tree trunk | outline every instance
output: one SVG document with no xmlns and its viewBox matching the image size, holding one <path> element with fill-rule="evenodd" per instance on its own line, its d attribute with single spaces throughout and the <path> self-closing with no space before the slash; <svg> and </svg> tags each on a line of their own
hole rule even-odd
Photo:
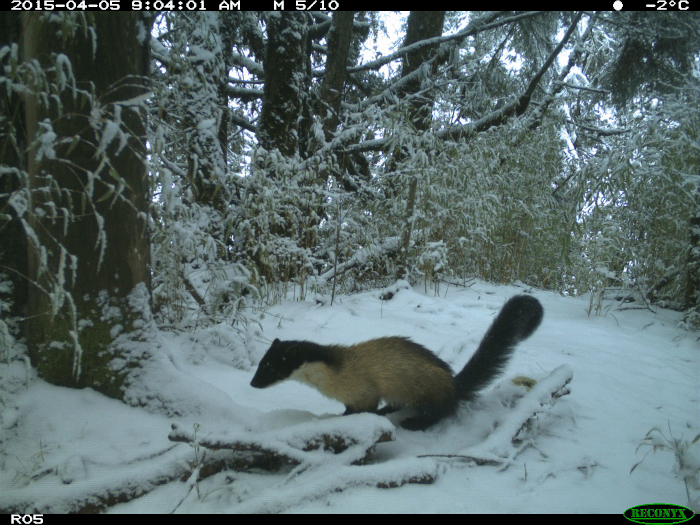
<svg viewBox="0 0 700 525">
<path fill-rule="evenodd" d="M 257 151 L 250 187 L 258 186 L 248 204 L 254 215 L 245 232 L 248 248 L 259 274 L 271 282 L 288 280 L 293 277 L 300 278 L 309 270 L 303 255 L 296 256 L 315 246 L 319 221 L 319 208 L 323 205 L 317 171 L 309 169 L 297 171 L 297 160 L 308 158 L 311 146 L 309 135 L 311 120 L 310 94 L 311 88 L 310 43 L 309 34 L 310 14 L 303 12 L 275 12 L 266 14 L 265 20 L 268 37 L 264 62 L 265 82 L 257 135 L 262 150 Z M 278 251 L 272 258 L 268 256 L 270 249 Z M 300 249 L 287 250 L 288 243 Z"/>
<path fill-rule="evenodd" d="M 332 116 L 323 120 L 326 139 L 330 140 L 332 132 L 336 130 L 339 123 L 339 115 L 345 80 L 349 50 L 352 34 L 354 12 L 339 12 L 333 14 L 331 29 L 327 36 L 328 56 L 322 85 L 320 91 L 320 99 L 327 104 L 327 108 L 319 106 L 319 114 L 324 115 L 330 110 Z"/>
<path fill-rule="evenodd" d="M 685 277 L 686 281 L 684 302 L 683 306 L 686 311 L 685 317 L 687 322 L 700 329 L 700 217 L 700 184 L 698 184 L 695 189 L 694 195 L 697 206 L 695 212 L 691 217 L 689 221 L 689 236 L 690 248 L 685 273 Z"/>
<path fill-rule="evenodd" d="M 134 99 L 147 93 L 146 79 L 149 69 L 149 39 L 152 16 L 136 13 L 94 13 L 94 31 L 84 30 L 72 15 L 50 16 L 35 12 L 23 15 L 23 37 L 21 45 L 25 61 L 38 60 L 50 84 L 34 86 L 38 93 L 52 88 L 52 97 L 27 96 L 25 117 L 30 146 L 28 169 L 32 194 L 32 222 L 28 225 L 29 251 L 29 354 L 43 379 L 60 386 L 89 387 L 120 399 L 123 375 L 107 363 L 123 356 L 112 344 L 116 338 L 136 334 L 150 316 L 150 247 L 146 221 L 149 203 L 149 188 L 145 163 L 145 115 Z M 133 365 L 120 359 L 123 369 Z"/>
<path fill-rule="evenodd" d="M 188 137 L 187 150 L 187 178 L 192 181 L 198 203 L 210 206 L 220 214 L 219 222 L 225 217 L 231 200 L 230 191 L 226 183 L 226 165 L 227 129 L 226 125 L 228 112 L 227 82 L 228 77 L 223 56 L 218 17 L 212 13 L 200 12 L 188 17 L 183 17 L 182 29 L 193 35 L 189 38 L 185 59 L 187 66 L 181 70 L 181 85 L 190 87 L 182 95 L 184 119 L 182 123 L 183 130 Z M 222 243 L 226 240 L 219 238 Z"/>
<path fill-rule="evenodd" d="M 407 21 L 407 31 L 403 46 L 407 46 L 420 41 L 442 35 L 443 26 L 446 12 L 427 12 L 411 11 Z M 418 130 L 424 131 L 430 127 L 434 99 L 433 95 L 415 98 L 410 104 L 411 106 L 410 120 Z M 439 45 L 430 45 L 408 53 L 404 56 L 402 66 L 402 78 L 413 72 L 435 56 L 438 50 Z M 402 91 L 404 95 L 418 93 L 421 89 L 421 79 L 417 78 L 406 83 Z M 434 74 L 437 70 L 437 65 L 435 61 L 431 64 L 430 73 Z"/>
<path fill-rule="evenodd" d="M 0 301 L 9 304 L 9 309 L 0 308 L 0 319 L 6 321 L 10 318 L 26 318 L 27 284 L 27 241 L 20 217 L 21 211 L 14 208 L 9 197 L 14 193 L 23 191 L 24 176 L 22 171 L 26 171 L 26 141 L 24 135 L 24 121 L 23 117 L 24 105 L 20 97 L 15 91 L 5 90 L 0 97 L 0 165 L 15 168 L 14 172 L 6 171 L 0 173 L 0 246 L 0 279 L 6 286 L 0 286 Z M 0 32 L 0 48 L 18 42 L 21 29 L 21 19 L 19 13 L 3 11 L 0 15 L 0 25 L 4 30 Z M 26 323 L 20 332 L 26 332 Z M 16 144 L 11 138 L 16 138 Z"/>
<path fill-rule="evenodd" d="M 407 23 L 407 31 L 403 46 L 407 46 L 426 39 L 442 35 L 445 12 L 425 12 L 411 11 Z M 410 103 L 409 120 L 418 131 L 424 131 L 429 129 L 432 122 L 433 96 L 426 96 L 413 99 Z M 409 192 L 405 216 L 406 221 L 401 240 L 404 261 L 406 261 L 410 244 L 410 237 L 414 224 L 413 216 L 415 211 L 418 176 L 414 174 L 409 183 Z M 438 45 L 430 45 L 408 53 L 404 56 L 402 66 L 402 78 L 410 74 L 434 57 L 438 49 Z M 415 79 L 406 83 L 402 90 L 402 95 L 415 94 L 421 90 L 421 79 Z M 403 152 L 398 152 L 393 161 L 398 164 L 403 156 Z M 436 73 L 437 63 L 433 62 L 430 69 L 431 74 Z M 404 270 L 400 268 L 399 277 Z"/>
<path fill-rule="evenodd" d="M 258 130 L 258 139 L 262 147 L 269 151 L 277 149 L 286 157 L 292 157 L 299 153 L 304 158 L 308 144 L 306 140 L 308 128 L 310 124 L 310 111 L 308 99 L 311 86 L 310 56 L 308 35 L 309 15 L 303 12 L 277 12 L 268 14 L 265 20 L 268 33 L 268 42 L 264 61 L 265 79 L 263 103 Z"/>
<path fill-rule="evenodd" d="M 330 141 L 340 122 L 341 102 L 344 92 L 349 52 L 353 34 L 354 12 L 339 12 L 333 15 L 331 28 L 327 36 L 328 57 L 320 93 L 321 102 L 317 109 L 317 114 L 321 115 L 326 140 Z M 362 181 L 368 181 L 371 177 L 368 163 L 363 154 L 358 152 L 352 153 L 341 152 L 337 154 L 340 173 L 334 174 L 347 192 L 356 192 L 361 187 Z"/>
</svg>

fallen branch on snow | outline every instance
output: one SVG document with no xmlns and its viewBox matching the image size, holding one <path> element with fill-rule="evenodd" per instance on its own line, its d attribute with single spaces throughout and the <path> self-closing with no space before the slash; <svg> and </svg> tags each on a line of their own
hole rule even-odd
<svg viewBox="0 0 700 525">
<path fill-rule="evenodd" d="M 285 465 L 313 464 L 325 460 L 328 452 L 342 457 L 341 462 L 345 464 L 361 464 L 366 462 L 376 444 L 394 440 L 394 427 L 387 419 L 373 414 L 356 414 L 356 415 L 320 420 L 260 433 L 248 433 L 231 436 L 230 435 L 198 437 L 191 431 L 174 424 L 168 437 L 170 441 L 190 443 L 194 447 L 201 447 L 214 452 L 222 451 L 222 454 L 210 454 L 208 458 L 202 460 L 205 464 L 201 470 L 201 479 L 224 469 L 247 470 L 254 468 L 275 471 Z"/>
<path fill-rule="evenodd" d="M 515 407 L 490 435 L 487 439 L 476 445 L 472 446 L 457 454 L 418 456 L 422 457 L 442 457 L 472 462 L 478 465 L 487 465 L 507 467 L 523 449 L 533 445 L 530 441 L 523 442 L 521 434 L 527 427 L 532 419 L 545 410 L 545 406 L 553 404 L 557 398 L 570 393 L 567 385 L 573 377 L 573 370 L 567 365 L 561 365 L 540 381 L 524 396 L 517 403 Z"/>
<path fill-rule="evenodd" d="M 468 448 L 463 454 L 484 460 L 499 460 L 503 463 L 507 463 L 515 457 L 512 441 L 520 442 L 519 434 L 537 414 L 544 411 L 545 406 L 553 404 L 556 399 L 571 392 L 567 386 L 573 377 L 573 370 L 567 365 L 561 365 L 540 381 L 522 398 L 518 401 L 514 410 L 509 412 L 507 417 L 486 440 L 474 446 Z"/>
</svg>

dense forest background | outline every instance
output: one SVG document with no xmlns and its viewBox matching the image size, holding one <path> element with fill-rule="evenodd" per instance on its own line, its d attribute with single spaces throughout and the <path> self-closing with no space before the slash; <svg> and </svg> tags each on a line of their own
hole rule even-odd
<svg viewBox="0 0 700 525">
<path fill-rule="evenodd" d="M 143 351 L 156 330 L 186 329 L 222 323 L 245 329 L 251 309 L 267 307 L 285 296 L 327 298 L 405 280 L 435 289 L 477 278 L 499 283 L 516 282 L 569 295 L 590 294 L 590 315 L 599 314 L 611 298 L 683 310 L 687 328 L 700 327 L 700 17 L 697 13 L 471 12 L 409 12 L 390 53 L 380 51 L 379 39 L 395 36 L 386 30 L 387 12 L 308 12 L 2 13 L 0 17 L 0 125 L 0 358 L 12 360 L 24 345 L 41 376 L 54 384 L 90 387 L 118 399 L 158 350 Z"/>
</svg>

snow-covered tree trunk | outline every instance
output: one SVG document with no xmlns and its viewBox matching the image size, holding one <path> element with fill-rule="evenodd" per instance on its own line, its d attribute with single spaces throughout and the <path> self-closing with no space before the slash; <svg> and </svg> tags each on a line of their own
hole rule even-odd
<svg viewBox="0 0 700 525">
<path fill-rule="evenodd" d="M 428 12 L 412 11 L 408 16 L 406 37 L 403 45 L 405 47 L 420 41 L 442 35 L 445 16 L 445 12 Z M 414 98 L 410 103 L 409 120 L 418 131 L 425 131 L 429 129 L 431 124 L 434 99 L 433 95 Z M 431 45 L 405 54 L 402 64 L 402 78 L 407 77 L 421 67 L 427 67 L 428 61 L 435 58 L 439 45 Z M 411 232 L 414 226 L 414 215 L 418 180 L 415 174 L 408 183 L 408 197 L 406 211 L 406 222 L 402 237 L 401 245 L 404 251 L 404 263 L 408 254 Z M 403 96 L 416 94 L 422 90 L 422 78 L 415 77 L 403 86 L 402 92 Z M 437 62 L 433 59 L 430 65 L 430 72 L 434 74 L 437 69 Z M 398 158 L 393 159 L 398 163 L 404 152 L 397 153 Z"/>
<path fill-rule="evenodd" d="M 24 317 L 27 298 L 27 281 L 25 277 L 27 265 L 27 242 L 19 214 L 10 204 L 10 196 L 14 193 L 22 190 L 22 177 L 18 170 L 26 168 L 26 142 L 22 136 L 23 125 L 23 103 L 19 93 L 9 90 L 0 99 L 0 165 L 15 167 L 11 170 L 0 170 L 0 248 L 0 275 L 5 283 L 0 292 L 0 302 L 4 299 L 9 303 L 9 309 L 0 308 L 0 321 L 12 317 Z M 0 48 L 6 46 L 10 47 L 18 41 L 21 28 L 20 13 L 8 11 L 0 13 Z M 13 143 L 12 137 L 18 138 Z M 7 282 L 12 287 L 7 288 Z"/>
<path fill-rule="evenodd" d="M 303 158 L 307 147 L 306 139 L 310 121 L 309 97 L 311 82 L 308 33 L 310 18 L 308 13 L 285 12 L 268 13 L 265 19 L 268 33 L 268 40 L 264 63 L 265 77 L 263 104 L 258 131 L 258 139 L 262 147 L 269 151 L 277 148 L 284 156 L 291 157 L 301 152 Z"/>
<path fill-rule="evenodd" d="M 445 12 L 435 11 L 411 11 L 407 21 L 407 31 L 403 46 L 406 47 L 415 43 L 442 35 L 445 16 Z M 437 61 L 433 60 L 439 48 L 439 44 L 432 44 L 404 54 L 402 65 L 402 78 L 409 76 L 419 68 L 429 66 L 430 74 L 435 74 L 438 66 Z M 423 131 L 429 129 L 432 118 L 434 95 L 426 95 L 421 97 L 413 98 L 410 103 L 410 120 L 417 129 Z M 421 77 L 415 76 L 403 85 L 402 95 L 416 94 L 421 91 L 425 75 L 421 75 Z"/>
<path fill-rule="evenodd" d="M 222 144 L 220 132 L 224 116 L 228 112 L 226 91 L 227 75 L 224 65 L 222 43 L 219 31 L 219 21 L 216 13 L 205 12 L 193 14 L 192 19 L 183 16 L 182 28 L 190 36 L 186 46 L 184 61 L 186 65 L 180 72 L 180 83 L 183 88 L 180 101 L 184 118 L 183 129 L 190 138 L 187 145 L 187 178 L 193 182 L 197 202 L 204 205 L 210 205 L 224 217 L 230 200 L 230 191 L 226 184 L 225 137 Z"/>
<path fill-rule="evenodd" d="M 311 20 L 309 13 L 273 12 L 265 15 L 268 38 L 264 62 L 265 87 L 263 91 L 262 108 L 257 129 L 257 137 L 260 147 L 256 152 L 247 194 L 246 213 L 239 236 L 245 239 L 245 249 L 259 275 L 269 283 L 282 282 L 297 279 L 302 283 L 310 268 L 311 248 L 316 246 L 320 208 L 324 202 L 324 184 L 319 179 L 319 171 L 302 163 L 310 154 L 311 109 L 310 104 L 311 80 L 309 27 Z"/>
<path fill-rule="evenodd" d="M 328 115 L 328 118 L 322 118 L 327 141 L 331 138 L 331 133 L 335 131 L 339 123 L 339 117 L 351 40 L 354 14 L 353 12 L 338 12 L 333 16 L 331 28 L 327 36 L 328 46 L 328 58 L 326 64 L 326 69 L 320 91 L 320 98 L 328 107 L 320 106 L 317 112 L 323 116 Z"/>
<path fill-rule="evenodd" d="M 23 14 L 23 54 L 26 62 L 40 65 L 46 73 L 43 85 L 39 79 L 26 99 L 26 129 L 30 146 L 28 170 L 32 194 L 30 221 L 24 221 L 29 243 L 29 346 L 31 359 L 42 377 L 53 384 L 81 387 L 89 386 L 113 397 L 120 397 L 121 376 L 106 364 L 116 357 L 109 347 L 118 334 L 137 333 L 149 317 L 150 251 L 147 218 L 149 188 L 145 163 L 145 124 L 144 120 L 145 78 L 149 70 L 149 42 L 152 17 L 140 13 L 94 14 L 94 26 L 79 13 L 45 13 Z M 127 298 L 135 288 L 141 299 L 129 302 Z"/>
<path fill-rule="evenodd" d="M 690 234 L 689 235 L 690 247 L 688 255 L 688 261 L 686 273 L 686 295 L 684 303 L 684 307 L 686 310 L 686 322 L 691 325 L 700 328 L 700 182 L 696 186 L 694 193 L 695 202 L 697 205 L 695 212 L 691 217 L 689 223 Z"/>
</svg>

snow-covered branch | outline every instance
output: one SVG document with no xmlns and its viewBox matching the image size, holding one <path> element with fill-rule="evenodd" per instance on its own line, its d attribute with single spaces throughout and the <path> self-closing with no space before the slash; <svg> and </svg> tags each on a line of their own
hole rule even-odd
<svg viewBox="0 0 700 525">
<path fill-rule="evenodd" d="M 492 434 L 484 441 L 461 452 L 460 454 L 488 464 L 503 463 L 513 458 L 516 451 L 512 446 L 512 442 L 519 439 L 519 434 L 532 418 L 536 417 L 538 413 L 543 412 L 545 406 L 553 404 L 558 398 L 570 392 L 567 386 L 573 377 L 573 370 L 567 365 L 562 365 L 554 370 L 547 376 L 538 382 L 526 395 L 517 402 L 515 409 L 509 412 L 507 419 L 503 420 Z"/>
</svg>

